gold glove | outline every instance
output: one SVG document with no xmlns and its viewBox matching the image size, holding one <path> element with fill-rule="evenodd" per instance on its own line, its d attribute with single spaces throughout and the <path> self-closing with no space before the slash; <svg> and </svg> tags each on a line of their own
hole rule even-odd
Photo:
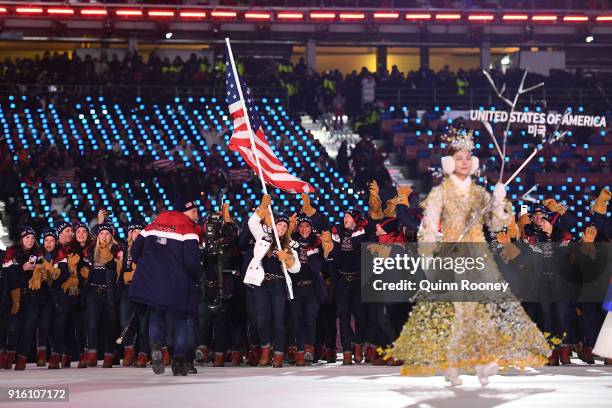
<svg viewBox="0 0 612 408">
<path fill-rule="evenodd" d="M 607 202 L 611 199 L 612 195 L 608 189 L 604 187 L 601 191 L 599 195 L 591 207 L 592 212 L 603 215 L 605 215 L 607 211 Z"/>
<path fill-rule="evenodd" d="M 386 206 L 384 210 L 384 216 L 387 217 L 396 217 L 396 207 L 398 202 L 398 198 L 396 196 L 395 198 L 388 200 L 387 201 Z"/>
<path fill-rule="evenodd" d="M 69 277 L 61 286 L 65 293 L 67 293 L 71 296 L 75 296 L 79 294 L 78 281 L 78 277 L 77 279 L 76 273 L 71 273 Z"/>
<path fill-rule="evenodd" d="M 56 280 L 60 277 L 61 273 L 61 270 L 58 268 L 54 268 L 50 273 L 49 275 L 52 280 Z"/>
<path fill-rule="evenodd" d="M 79 272 L 80 272 L 81 277 L 86 280 L 89 278 L 90 270 L 90 268 L 85 266 L 81 267 Z"/>
<path fill-rule="evenodd" d="M 597 235 L 597 228 L 594 226 L 590 226 L 585 229 L 583 233 L 582 242 L 589 243 L 593 243 Z"/>
<path fill-rule="evenodd" d="M 518 226 L 521 236 L 523 235 L 525 226 L 531 224 L 531 220 L 529 216 L 529 214 L 522 214 L 518 220 Z"/>
<path fill-rule="evenodd" d="M 548 208 L 551 212 L 558 213 L 561 215 L 565 214 L 569 206 L 565 205 L 565 206 L 560 203 L 557 203 L 555 199 L 550 198 L 542 201 L 542 204 Z"/>
<path fill-rule="evenodd" d="M 402 186 L 397 188 L 397 204 L 400 205 L 404 205 L 409 206 L 409 197 L 413 190 L 410 186 L 406 185 L 407 186 Z"/>
<path fill-rule="evenodd" d="M 370 195 L 368 203 L 369 211 L 369 216 L 374 220 L 379 220 L 383 218 L 384 214 L 382 208 L 382 204 L 381 200 L 378 196 Z"/>
<path fill-rule="evenodd" d="M 305 214 L 306 216 L 311 217 L 316 213 L 316 209 L 313 207 L 311 205 L 310 199 L 307 193 L 302 193 L 301 196 L 302 201 L 302 205 L 301 212 Z"/>
<path fill-rule="evenodd" d="M 322 247 L 324 255 L 326 259 L 333 249 L 333 242 L 332 240 L 330 231 L 323 231 L 322 236 L 321 234 Z"/>
<path fill-rule="evenodd" d="M 516 222 L 514 215 L 513 214 L 510 218 L 508 225 L 506 226 L 507 230 L 508 237 L 511 239 L 516 239 L 520 238 L 520 231 L 519 227 Z"/>
<path fill-rule="evenodd" d="M 256 211 L 257 215 L 261 218 L 264 219 L 267 213 L 269 213 L 269 207 L 271 203 L 271 198 L 269 195 L 265 194 L 262 198 L 261 202 L 259 206 Z"/>
<path fill-rule="evenodd" d="M 292 253 L 290 253 L 288 249 L 284 249 L 282 250 L 277 252 L 277 256 L 279 260 L 283 262 L 286 266 L 287 268 L 291 268 L 294 265 L 295 261 L 293 257 Z"/>
<path fill-rule="evenodd" d="M 222 214 L 224 222 L 229 223 L 233 223 L 233 221 L 230 215 L 229 210 L 229 205 L 228 203 L 224 203 L 222 207 Z"/>
<path fill-rule="evenodd" d="M 17 288 L 10 291 L 10 292 L 12 303 L 10 312 L 12 315 L 16 315 L 19 311 L 20 307 L 20 299 L 21 289 Z"/>
<path fill-rule="evenodd" d="M 290 235 L 296 230 L 297 224 L 297 213 L 293 213 L 289 219 L 288 234 Z"/>
<path fill-rule="evenodd" d="M 32 290 L 39 290 L 43 279 L 43 275 L 44 267 L 42 264 L 36 264 L 33 270 L 32 276 L 30 280 L 28 282 L 28 288 Z"/>
<path fill-rule="evenodd" d="M 70 272 L 76 272 L 76 267 L 78 263 L 80 260 L 80 256 L 77 254 L 69 254 L 67 258 L 68 267 Z"/>
<path fill-rule="evenodd" d="M 511 241 L 510 237 L 508 233 L 501 231 L 503 232 L 498 232 L 496 236 L 498 242 L 503 244 L 507 243 L 510 243 Z"/>
<path fill-rule="evenodd" d="M 373 243 L 373 244 L 368 245 L 367 249 L 374 255 L 385 258 L 389 257 L 391 250 L 391 246 L 381 244 L 377 244 Z"/>
<path fill-rule="evenodd" d="M 506 264 L 507 263 L 511 260 L 515 259 L 520 253 L 520 249 L 515 245 L 509 242 L 505 244 L 504 245 L 500 255 Z"/>
<path fill-rule="evenodd" d="M 123 276 L 124 282 L 125 284 L 129 284 L 132 282 L 133 278 L 133 272 L 124 272 Z"/>
</svg>

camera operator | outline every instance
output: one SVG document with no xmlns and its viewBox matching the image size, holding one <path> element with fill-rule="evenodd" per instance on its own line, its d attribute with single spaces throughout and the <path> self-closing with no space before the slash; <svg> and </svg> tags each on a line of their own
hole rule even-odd
<svg viewBox="0 0 612 408">
<path fill-rule="evenodd" d="M 223 204 L 221 213 L 212 213 L 206 219 L 203 258 L 203 292 L 198 308 L 197 338 L 200 363 L 204 362 L 203 356 L 208 353 L 214 343 L 215 354 L 214 367 L 224 367 L 225 353 L 231 345 L 231 355 L 232 365 L 240 365 L 240 340 L 230 326 L 235 320 L 231 314 L 234 309 L 229 306 L 234 294 L 237 268 L 229 254 L 237 245 L 238 232 L 230 217 L 228 204 Z"/>
<path fill-rule="evenodd" d="M 139 302 L 149 306 L 149 337 L 153 372 L 161 375 L 164 371 L 161 346 L 166 332 L 166 315 L 173 315 L 174 319 L 175 342 L 173 353 L 172 370 L 174 375 L 186 376 L 189 368 L 184 361 L 190 346 L 190 321 L 196 313 L 199 297 L 199 285 L 201 274 L 199 239 L 197 227 L 198 216 L 197 201 L 178 198 L 173 206 L 174 210 L 160 213 L 153 222 L 147 226 L 136 239 L 131 248 L 132 261 L 139 265 L 132 277 L 132 283 L 129 289 L 130 299 L 135 302 Z"/>
</svg>

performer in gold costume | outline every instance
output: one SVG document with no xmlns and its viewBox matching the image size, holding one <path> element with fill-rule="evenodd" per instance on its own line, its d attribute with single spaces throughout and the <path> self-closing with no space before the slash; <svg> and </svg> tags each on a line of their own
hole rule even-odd
<svg viewBox="0 0 612 408">
<path fill-rule="evenodd" d="M 438 372 L 444 372 L 446 380 L 454 386 L 460 385 L 459 370 L 475 371 L 482 385 L 487 385 L 489 376 L 496 374 L 500 367 L 544 366 L 550 353 L 547 341 L 516 299 L 500 302 L 436 302 L 421 300 L 417 296 L 417 302 L 389 354 L 394 358 L 405 362 L 400 372 L 404 375 L 432 375 Z M 451 154 L 441 159 L 445 178 L 441 184 L 433 188 L 422 205 L 424 214 L 418 234 L 419 250 L 423 252 L 437 251 L 433 247 L 455 242 L 486 243 L 482 227 L 485 223 L 492 232 L 501 231 L 514 217 L 511 205 L 506 199 L 505 186 L 498 182 L 492 196 L 482 187 L 475 184 L 471 177 L 479 167 L 478 159 L 471 154 L 474 147 L 471 132 L 452 130 L 446 137 Z M 504 281 L 490 253 L 484 271 L 484 280 Z M 466 231 L 474 215 L 478 215 L 477 221 Z M 477 251 L 483 251 L 484 245 L 475 245 Z"/>
</svg>

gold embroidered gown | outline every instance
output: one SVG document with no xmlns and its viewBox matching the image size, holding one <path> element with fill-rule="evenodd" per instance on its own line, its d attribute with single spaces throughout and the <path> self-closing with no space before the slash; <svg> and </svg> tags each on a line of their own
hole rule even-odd
<svg viewBox="0 0 612 408">
<path fill-rule="evenodd" d="M 501 367 L 543 366 L 550 352 L 546 339 L 525 312 L 520 303 L 515 300 L 506 302 L 439 302 L 417 301 L 401 333 L 389 353 L 393 358 L 405 361 L 401 371 L 402 375 L 431 375 L 449 368 L 470 369 L 477 365 L 495 362 Z M 451 174 L 438 186 L 434 187 L 423 204 L 424 215 L 418 235 L 419 246 L 430 252 L 434 242 L 456 242 L 474 214 L 478 213 L 492 197 L 484 188 L 475 184 L 468 176 L 464 181 Z M 485 243 L 483 224 L 487 224 L 491 231 L 500 231 L 513 215 L 510 203 L 504 199 L 494 199 L 492 205 L 464 236 L 460 242 Z M 490 254 L 483 273 L 487 274 L 486 280 L 504 281 Z M 485 246 L 478 245 L 476 251 L 482 251 Z"/>
</svg>

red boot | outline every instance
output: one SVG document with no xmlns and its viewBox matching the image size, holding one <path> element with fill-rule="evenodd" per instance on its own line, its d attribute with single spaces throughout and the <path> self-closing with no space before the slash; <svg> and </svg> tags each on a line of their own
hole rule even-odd
<svg viewBox="0 0 612 408">
<path fill-rule="evenodd" d="M 258 365 L 259 359 L 261 354 L 261 350 L 259 346 L 249 346 L 248 358 L 247 363 L 248 365 L 253 367 Z"/>
<path fill-rule="evenodd" d="M 198 364 L 202 365 L 206 364 L 210 362 L 210 350 L 207 346 L 201 345 L 196 348 L 196 360 Z"/>
<path fill-rule="evenodd" d="M 389 366 L 400 366 L 404 363 L 403 362 L 402 360 L 397 360 L 392 357 L 391 357 L 386 360 L 386 365 Z"/>
<path fill-rule="evenodd" d="M 273 367 L 276 368 L 282 368 L 283 364 L 284 356 L 284 354 L 279 352 L 275 352 L 274 354 L 273 363 Z"/>
<path fill-rule="evenodd" d="M 25 370 L 27 361 L 26 357 L 22 355 L 17 355 L 16 360 L 15 366 L 15 370 Z"/>
<path fill-rule="evenodd" d="M 97 351 L 95 350 L 90 350 L 86 352 L 85 358 L 88 367 L 96 367 L 97 365 Z"/>
<path fill-rule="evenodd" d="M 223 353 L 215 353 L 215 357 L 213 365 L 215 367 L 224 367 L 225 361 L 225 357 Z"/>
<path fill-rule="evenodd" d="M 77 367 L 78 368 L 86 368 L 88 367 L 86 357 L 86 353 L 84 352 L 79 354 L 79 361 Z"/>
<path fill-rule="evenodd" d="M 337 359 L 337 354 L 335 349 L 329 348 L 325 350 L 325 359 L 327 363 L 336 363 Z"/>
<path fill-rule="evenodd" d="M 548 363 L 545 365 L 550 366 L 559 366 L 559 349 L 554 349 L 553 351 L 552 349 L 552 353 L 548 358 Z"/>
<path fill-rule="evenodd" d="M 314 346 L 310 345 L 305 345 L 304 354 L 305 361 L 307 364 L 311 364 L 315 362 L 315 350 Z"/>
<path fill-rule="evenodd" d="M 270 347 L 262 347 L 261 350 L 261 354 L 259 360 L 259 366 L 261 367 L 265 367 L 270 365 L 271 359 L 271 352 Z"/>
<path fill-rule="evenodd" d="M 295 365 L 298 366 L 304 366 L 306 365 L 305 360 L 305 352 L 303 351 L 297 351 L 295 355 Z"/>
<path fill-rule="evenodd" d="M 231 365 L 235 367 L 240 365 L 242 361 L 242 355 L 240 351 L 232 351 L 231 356 Z"/>
<path fill-rule="evenodd" d="M 16 357 L 16 355 L 15 351 L 8 351 L 6 354 L 5 358 L 4 367 L 6 369 L 11 369 Z"/>
<path fill-rule="evenodd" d="M 583 361 L 588 364 L 595 364 L 595 362 L 593 352 L 593 348 L 591 347 L 584 347 L 583 351 L 582 360 Z"/>
<path fill-rule="evenodd" d="M 35 364 L 39 367 L 43 367 L 47 365 L 47 355 L 46 348 L 40 348 L 38 349 L 37 350 L 37 364 Z"/>
<path fill-rule="evenodd" d="M 48 365 L 48 369 L 60 369 L 61 357 L 58 353 L 52 353 L 49 360 Z"/>
<path fill-rule="evenodd" d="M 375 349 L 369 345 L 366 348 L 365 359 L 365 363 L 369 363 L 370 364 L 372 363 L 374 359 Z"/>
<path fill-rule="evenodd" d="M 114 354 L 105 353 L 102 367 L 105 368 L 112 368 L 113 364 L 114 356 Z"/>
<path fill-rule="evenodd" d="M 136 361 L 134 365 L 138 368 L 146 368 L 148 358 L 146 353 L 140 352 L 139 353 L 136 360 Z"/>
<path fill-rule="evenodd" d="M 571 346 L 561 346 L 559 350 L 559 355 L 561 364 L 566 365 L 572 364 L 570 358 L 572 350 Z M 584 354 L 584 349 L 583 352 Z"/>
<path fill-rule="evenodd" d="M 343 352 L 343 365 L 352 365 L 352 354 L 349 350 L 349 352 Z"/>
<path fill-rule="evenodd" d="M 124 355 L 123 362 L 122 362 L 124 367 L 132 366 L 134 363 L 134 355 L 135 351 L 133 346 L 129 346 L 124 348 Z"/>
<path fill-rule="evenodd" d="M 71 364 L 71 360 L 69 355 L 67 354 L 62 354 L 61 359 L 61 367 L 64 368 L 70 368 Z M 80 357 L 83 359 L 84 366 L 82 367 L 81 366 L 81 361 L 79 361 L 79 365 L 77 367 L 79 368 L 84 368 L 88 366 L 84 360 L 84 353 L 82 353 Z"/>
<path fill-rule="evenodd" d="M 164 366 L 168 366 L 167 367 L 171 365 L 171 357 L 167 347 L 162 347 L 162 358 Z"/>
<path fill-rule="evenodd" d="M 604 365 L 608 366 L 612 366 L 612 358 L 605 358 L 604 361 Z"/>
<path fill-rule="evenodd" d="M 354 362 L 357 363 L 361 363 L 363 360 L 363 346 L 360 344 L 355 344 L 354 347 Z"/>
<path fill-rule="evenodd" d="M 295 346 L 291 346 L 288 348 L 287 357 L 287 362 L 290 364 L 294 364 L 295 362 L 295 355 L 297 352 L 297 347 Z"/>
<path fill-rule="evenodd" d="M 378 366 L 385 365 L 387 364 L 386 360 L 385 360 L 383 355 L 381 354 L 375 349 L 373 358 L 372 365 Z"/>
</svg>

